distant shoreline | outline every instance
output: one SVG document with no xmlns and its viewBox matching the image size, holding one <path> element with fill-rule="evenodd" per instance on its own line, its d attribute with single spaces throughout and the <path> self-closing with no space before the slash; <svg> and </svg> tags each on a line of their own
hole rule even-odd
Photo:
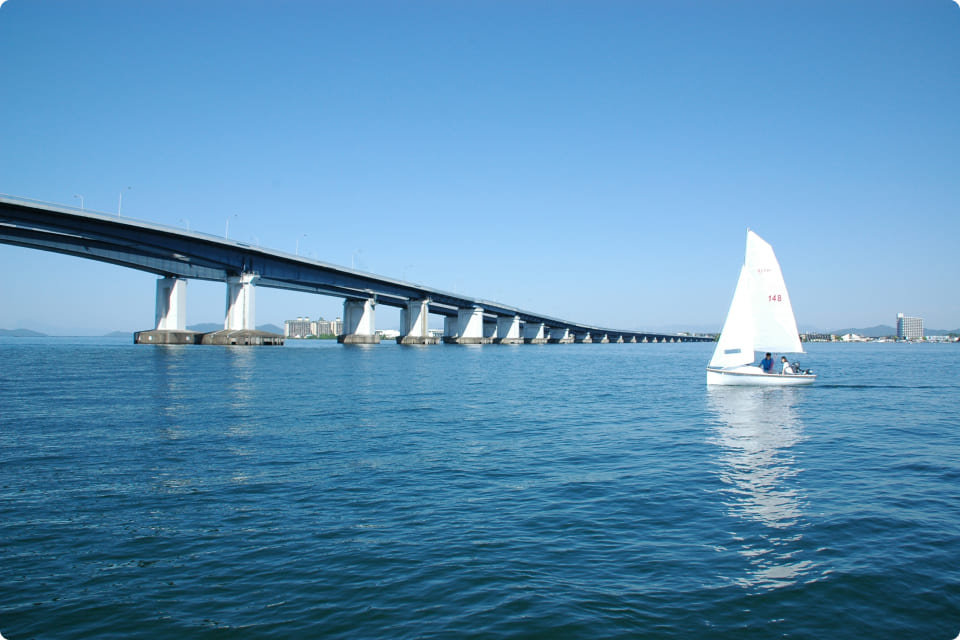
<svg viewBox="0 0 960 640">
<path fill-rule="evenodd" d="M 940 334 L 929 334 L 923 339 L 899 340 L 893 337 L 877 337 L 859 336 L 854 339 L 845 340 L 834 334 L 834 339 L 801 340 L 805 344 L 901 344 L 905 343 L 914 344 L 949 344 L 960 343 L 960 331 Z M 98 339 L 110 338 L 117 339 L 132 339 L 135 332 L 117 331 L 106 334 L 47 334 L 25 329 L 9 330 L 0 328 L 0 338 L 75 338 Z M 287 339 L 299 341 L 324 341 L 335 339 L 335 335 L 321 337 L 297 338 L 290 337 Z"/>
</svg>

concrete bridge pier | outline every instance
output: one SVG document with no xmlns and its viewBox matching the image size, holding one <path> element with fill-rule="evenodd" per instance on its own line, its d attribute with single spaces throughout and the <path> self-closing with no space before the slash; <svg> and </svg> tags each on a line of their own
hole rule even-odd
<svg viewBox="0 0 960 640">
<path fill-rule="evenodd" d="M 485 318 L 483 322 L 483 336 L 487 341 L 487 343 L 493 343 L 497 342 L 498 330 L 497 322 L 494 320 L 490 320 Z"/>
<path fill-rule="evenodd" d="M 339 344 L 378 344 L 381 340 L 375 333 L 375 308 L 376 304 L 374 299 L 345 299 L 344 303 L 343 324 L 343 333 L 336 338 Z"/>
<path fill-rule="evenodd" d="M 545 332 L 545 325 L 542 323 L 535 323 L 529 322 L 524 325 L 523 334 L 523 340 L 525 344 L 545 344 L 547 340 Z"/>
<path fill-rule="evenodd" d="M 165 277 L 157 280 L 156 295 L 156 330 L 182 331 L 186 330 L 186 289 L 187 281 L 181 278 L 171 277 Z"/>
<path fill-rule="evenodd" d="M 406 308 L 401 308 L 401 335 L 396 338 L 397 343 L 402 345 L 421 344 L 438 344 L 440 341 L 438 337 L 430 335 L 428 321 L 430 299 L 410 300 Z"/>
<path fill-rule="evenodd" d="M 448 342 L 448 338 L 454 338 L 459 335 L 457 317 L 444 316 L 443 339 L 444 342 Z"/>
<path fill-rule="evenodd" d="M 228 331 L 235 331 L 255 329 L 255 292 L 254 285 L 259 276 L 252 273 L 244 273 L 238 276 L 228 277 L 227 282 L 227 296 L 224 329 Z"/>
<path fill-rule="evenodd" d="M 460 308 L 456 319 L 456 332 L 455 336 L 448 335 L 448 326 L 445 321 L 445 333 L 444 342 L 455 344 L 491 344 L 492 338 L 484 338 L 483 307 L 476 307 Z"/>
<path fill-rule="evenodd" d="M 575 343 L 589 344 L 593 342 L 590 332 L 579 332 L 574 334 L 573 339 Z"/>
<path fill-rule="evenodd" d="M 224 329 L 202 335 L 202 344 L 229 345 L 282 345 L 284 340 L 281 335 L 255 330 L 255 284 L 259 277 L 256 273 L 245 272 L 239 275 L 228 277 Z"/>
<path fill-rule="evenodd" d="M 186 330 L 186 290 L 187 280 L 169 276 L 158 279 L 156 287 L 155 328 L 152 330 L 136 332 L 134 336 L 134 342 L 138 344 L 196 344 L 198 332 Z"/>
<path fill-rule="evenodd" d="M 520 334 L 520 316 L 499 316 L 497 319 L 497 330 L 494 342 L 500 344 L 522 344 L 523 340 Z"/>
<path fill-rule="evenodd" d="M 568 329 L 562 328 L 550 328 L 548 334 L 547 339 L 548 343 L 555 344 L 563 344 L 572 343 L 574 340 Z"/>
</svg>

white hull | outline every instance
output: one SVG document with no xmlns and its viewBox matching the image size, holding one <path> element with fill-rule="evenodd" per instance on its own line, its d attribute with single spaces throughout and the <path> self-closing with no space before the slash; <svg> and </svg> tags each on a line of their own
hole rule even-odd
<svg viewBox="0 0 960 640">
<path fill-rule="evenodd" d="M 745 366 L 735 367 L 724 369 L 707 367 L 707 385 L 746 386 L 795 386 L 812 384 L 816 379 L 816 374 L 787 374 L 765 373 L 758 367 L 746 365 Z"/>
</svg>

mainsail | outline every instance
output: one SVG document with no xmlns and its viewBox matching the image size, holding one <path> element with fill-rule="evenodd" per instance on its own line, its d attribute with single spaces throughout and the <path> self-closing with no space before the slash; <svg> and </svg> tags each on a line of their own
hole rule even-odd
<svg viewBox="0 0 960 640">
<path fill-rule="evenodd" d="M 754 362 L 754 350 L 787 353 L 803 353 L 792 308 L 779 264 L 771 246 L 752 231 L 748 230 L 745 261 L 742 267 L 736 290 L 714 354 L 709 366 L 715 368 L 736 367 Z"/>
<path fill-rule="evenodd" d="M 752 231 L 748 230 L 745 266 L 751 273 L 753 280 L 754 346 L 755 350 L 783 352 L 803 352 L 794 315 L 780 266 L 771 246 Z"/>
</svg>

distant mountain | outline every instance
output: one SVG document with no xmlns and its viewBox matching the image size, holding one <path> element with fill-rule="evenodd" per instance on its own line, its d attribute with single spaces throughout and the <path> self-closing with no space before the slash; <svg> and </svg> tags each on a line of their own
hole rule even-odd
<svg viewBox="0 0 960 640">
<path fill-rule="evenodd" d="M 877 325 L 877 326 L 866 328 L 852 328 L 833 330 L 828 333 L 839 336 L 849 334 L 854 334 L 866 337 L 884 337 L 897 335 L 896 328 L 885 325 Z M 924 328 L 924 335 L 931 336 L 954 334 L 960 333 L 960 329 L 948 330 L 932 329 Z"/>
<path fill-rule="evenodd" d="M 48 337 L 46 334 L 22 328 L 20 329 L 15 329 L 11 330 L 5 329 L 0 329 L 0 336 L 19 337 Z"/>
<path fill-rule="evenodd" d="M 895 328 L 887 325 L 877 325 L 877 326 L 866 328 L 848 328 L 829 331 L 830 334 L 840 336 L 848 334 L 854 334 L 866 337 L 878 337 L 895 336 L 897 332 Z"/>
<path fill-rule="evenodd" d="M 200 332 L 203 333 L 208 333 L 221 330 L 223 329 L 223 323 L 200 323 L 194 325 L 186 326 L 187 330 Z"/>
<path fill-rule="evenodd" d="M 223 323 L 200 323 L 186 327 L 188 330 L 206 333 L 223 330 Z M 255 327 L 259 330 L 283 335 L 284 329 L 272 324 L 266 324 Z"/>
<path fill-rule="evenodd" d="M 947 330 L 931 329 L 925 329 L 924 334 L 928 336 L 941 335 L 946 335 L 953 334 L 955 335 L 960 334 L 960 329 Z"/>
</svg>

